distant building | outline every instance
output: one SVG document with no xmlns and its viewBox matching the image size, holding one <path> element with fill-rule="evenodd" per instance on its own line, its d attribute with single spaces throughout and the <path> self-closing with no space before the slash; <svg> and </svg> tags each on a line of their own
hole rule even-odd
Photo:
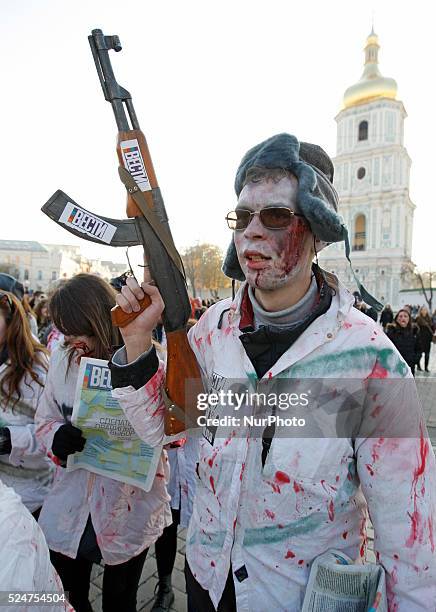
<svg viewBox="0 0 436 612">
<path fill-rule="evenodd" d="M 372 31 L 366 42 L 364 70 L 360 80 L 346 90 L 343 101 L 344 107 L 337 116 L 337 154 L 334 159 L 335 173 L 335 185 L 340 198 L 340 212 L 348 229 L 353 266 L 357 275 L 370 293 L 383 303 L 390 303 L 395 308 L 401 305 L 400 292 L 406 285 L 414 268 L 411 258 L 414 205 L 409 196 L 409 177 L 411 161 L 403 142 L 404 120 L 407 115 L 402 102 L 396 99 L 397 85 L 394 79 L 381 76 L 378 65 L 379 44 L 377 35 Z M 333 271 L 350 288 L 355 289 L 348 262 L 344 256 L 344 243 L 336 243 L 324 249 L 320 255 L 320 263 L 328 271 Z"/>
<path fill-rule="evenodd" d="M 7 240 L 0 240 L 0 265 L 3 271 L 7 271 L 18 279 L 27 289 L 47 291 L 51 283 L 63 278 L 68 278 L 82 271 L 83 262 L 79 252 L 56 245 L 52 248 L 35 241 Z"/>
<path fill-rule="evenodd" d="M 115 263 L 110 261 L 93 259 L 89 260 L 90 266 L 90 271 L 100 277 L 107 281 L 108 281 L 112 278 L 119 276 L 128 270 L 128 265 L 125 263 Z"/>
<path fill-rule="evenodd" d="M 7 272 L 21 281 L 27 290 L 48 291 L 58 280 L 67 279 L 81 272 L 92 272 L 106 280 L 119 275 L 126 270 L 126 265 L 114 263 L 109 261 L 90 260 L 81 255 L 80 246 L 44 244 L 34 241 L 10 240 L 0 240 L 0 271 Z"/>
</svg>

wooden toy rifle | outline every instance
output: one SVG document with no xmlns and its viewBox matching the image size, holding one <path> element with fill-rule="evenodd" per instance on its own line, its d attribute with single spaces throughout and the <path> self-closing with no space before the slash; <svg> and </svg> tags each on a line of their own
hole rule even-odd
<svg viewBox="0 0 436 612">
<path fill-rule="evenodd" d="M 117 150 L 119 164 L 119 176 L 127 191 L 127 219 L 119 220 L 93 214 L 77 204 L 61 190 L 56 191 L 41 209 L 51 218 L 75 235 L 93 242 L 119 246 L 143 245 L 147 265 L 165 303 L 163 322 L 167 340 L 167 366 L 164 398 L 167 406 L 165 422 L 165 433 L 171 436 L 185 429 L 189 411 L 196 411 L 195 402 L 196 393 L 201 389 L 201 377 L 196 359 L 187 339 L 186 326 L 191 311 L 182 261 L 171 236 L 168 220 L 145 137 L 139 126 L 130 93 L 116 82 L 109 55 L 109 49 L 118 52 L 122 49 L 118 35 L 105 36 L 101 29 L 95 29 L 88 38 L 105 98 L 112 105 L 118 129 Z M 141 303 L 141 311 L 127 314 L 118 306 L 112 308 L 112 318 L 115 325 L 122 327 L 138 316 L 150 303 L 149 297 L 145 296 Z"/>
</svg>

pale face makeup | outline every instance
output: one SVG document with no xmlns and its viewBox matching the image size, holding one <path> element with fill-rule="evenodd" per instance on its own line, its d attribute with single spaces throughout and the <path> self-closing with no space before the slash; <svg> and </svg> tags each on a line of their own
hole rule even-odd
<svg viewBox="0 0 436 612">
<path fill-rule="evenodd" d="M 259 215 L 255 215 L 245 230 L 234 231 L 234 240 L 239 262 L 243 272 L 250 286 L 265 291 L 273 291 L 291 284 L 306 276 L 310 268 L 313 255 L 313 235 L 306 220 L 301 217 L 294 217 L 290 226 L 284 229 L 274 230 L 265 228 L 260 220 Z M 237 208 L 242 208 L 257 212 L 266 207 L 275 206 L 284 206 L 298 213 L 297 200 L 298 183 L 296 178 L 286 176 L 277 183 L 270 179 L 257 183 L 249 183 L 245 185 L 239 196 Z"/>
</svg>

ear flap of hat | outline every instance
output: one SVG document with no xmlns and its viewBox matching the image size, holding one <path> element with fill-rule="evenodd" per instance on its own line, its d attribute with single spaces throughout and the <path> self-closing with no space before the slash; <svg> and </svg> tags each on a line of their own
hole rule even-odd
<svg viewBox="0 0 436 612">
<path fill-rule="evenodd" d="M 245 281 L 245 276 L 240 266 L 237 255 L 233 237 L 229 246 L 222 266 L 222 270 L 225 275 L 230 278 L 241 281 Z"/>
<path fill-rule="evenodd" d="M 327 243 L 343 241 L 345 237 L 346 229 L 342 217 L 336 212 L 337 204 L 337 196 L 333 187 L 320 171 L 316 171 L 306 163 L 301 161 L 294 161 L 290 164 L 289 169 L 298 179 L 298 193 L 297 197 L 299 206 L 302 213 L 309 223 L 313 234 L 320 240 Z"/>
</svg>

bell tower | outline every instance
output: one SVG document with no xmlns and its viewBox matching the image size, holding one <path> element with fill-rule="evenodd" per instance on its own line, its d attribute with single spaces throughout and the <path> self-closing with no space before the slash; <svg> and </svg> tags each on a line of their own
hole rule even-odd
<svg viewBox="0 0 436 612">
<path fill-rule="evenodd" d="M 379 70 L 378 59 L 380 47 L 377 36 L 373 29 L 366 40 L 364 68 L 360 80 L 346 89 L 343 99 L 343 107 L 336 117 L 337 127 L 337 145 L 336 156 L 333 160 L 335 168 L 335 185 L 340 199 L 339 210 L 348 228 L 353 266 L 358 276 L 369 292 L 382 302 L 391 304 L 395 309 L 399 304 L 399 294 L 405 272 L 414 268 L 411 258 L 414 205 L 409 196 L 409 178 L 411 161 L 404 144 L 404 120 L 407 115 L 402 102 L 397 99 L 397 85 L 394 79 L 383 76 Z M 320 255 L 320 263 L 328 271 L 333 271 L 350 289 L 355 290 L 348 263 L 344 256 L 343 242 L 325 248 Z"/>
</svg>

